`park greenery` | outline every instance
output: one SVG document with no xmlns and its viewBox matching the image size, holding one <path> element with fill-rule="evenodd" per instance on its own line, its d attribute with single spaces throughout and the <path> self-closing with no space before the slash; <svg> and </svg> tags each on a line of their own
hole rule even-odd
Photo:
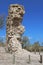
<svg viewBox="0 0 43 65">
<path fill-rule="evenodd" d="M 32 44 L 30 42 L 29 38 L 27 36 L 23 36 L 22 39 L 22 48 L 23 48 L 31 52 L 33 51 L 37 52 L 36 51 L 38 52 L 43 51 L 43 46 L 41 46 L 39 42 L 40 41 L 37 41 Z M 43 43 L 41 43 L 42 45 L 43 45 Z"/>
</svg>

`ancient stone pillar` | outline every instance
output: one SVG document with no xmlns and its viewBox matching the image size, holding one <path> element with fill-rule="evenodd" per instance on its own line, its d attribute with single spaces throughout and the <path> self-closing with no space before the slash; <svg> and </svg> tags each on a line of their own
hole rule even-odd
<svg viewBox="0 0 43 65">
<path fill-rule="evenodd" d="M 7 23 L 5 24 L 7 25 L 6 28 L 6 39 L 7 47 L 9 51 L 13 51 L 14 52 L 21 48 L 22 48 L 21 45 L 21 37 L 24 31 L 24 26 L 21 25 L 24 13 L 25 13 L 24 8 L 22 5 L 15 4 L 11 4 L 8 11 Z"/>
</svg>

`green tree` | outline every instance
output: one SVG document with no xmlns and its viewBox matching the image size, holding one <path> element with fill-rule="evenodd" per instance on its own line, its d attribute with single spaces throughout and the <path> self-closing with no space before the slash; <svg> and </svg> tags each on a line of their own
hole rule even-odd
<svg viewBox="0 0 43 65">
<path fill-rule="evenodd" d="M 4 15 L 0 15 L 0 28 L 1 30 L 4 26 Z M 4 44 L 3 43 L 3 37 L 0 37 L 0 45 Z"/>
<path fill-rule="evenodd" d="M 33 47 L 33 48 L 36 54 L 36 51 L 40 51 L 40 45 L 38 41 L 36 42 L 34 42 Z"/>
<path fill-rule="evenodd" d="M 27 36 L 23 36 L 22 39 L 22 48 L 24 48 L 28 50 L 29 49 L 30 41 L 28 37 Z"/>
<path fill-rule="evenodd" d="M 4 16 L 2 15 L 0 15 L 0 30 L 4 25 Z"/>
</svg>

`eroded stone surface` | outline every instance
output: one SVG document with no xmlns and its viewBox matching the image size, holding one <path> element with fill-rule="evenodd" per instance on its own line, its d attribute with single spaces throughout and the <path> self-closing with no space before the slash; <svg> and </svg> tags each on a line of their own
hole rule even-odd
<svg viewBox="0 0 43 65">
<path fill-rule="evenodd" d="M 11 4 L 8 11 L 7 23 L 5 24 L 7 25 L 6 30 L 7 35 L 6 33 L 6 35 L 7 39 L 6 37 L 7 43 L 7 47 L 9 51 L 16 51 L 22 49 L 21 44 L 21 37 L 24 31 L 24 26 L 21 25 L 24 13 L 25 13 L 24 8 L 23 6 L 16 4 Z"/>
</svg>

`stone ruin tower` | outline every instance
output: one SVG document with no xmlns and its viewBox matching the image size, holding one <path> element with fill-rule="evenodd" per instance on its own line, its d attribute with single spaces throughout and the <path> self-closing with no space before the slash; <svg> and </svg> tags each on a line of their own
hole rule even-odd
<svg viewBox="0 0 43 65">
<path fill-rule="evenodd" d="M 24 8 L 22 5 L 16 4 L 11 4 L 8 11 L 8 14 L 6 26 L 6 39 L 7 47 L 8 51 L 13 52 L 18 51 L 16 50 L 21 50 L 22 49 L 21 42 L 22 44 L 21 40 L 21 37 L 24 31 L 24 26 L 21 25 L 24 13 L 25 13 Z"/>
</svg>

